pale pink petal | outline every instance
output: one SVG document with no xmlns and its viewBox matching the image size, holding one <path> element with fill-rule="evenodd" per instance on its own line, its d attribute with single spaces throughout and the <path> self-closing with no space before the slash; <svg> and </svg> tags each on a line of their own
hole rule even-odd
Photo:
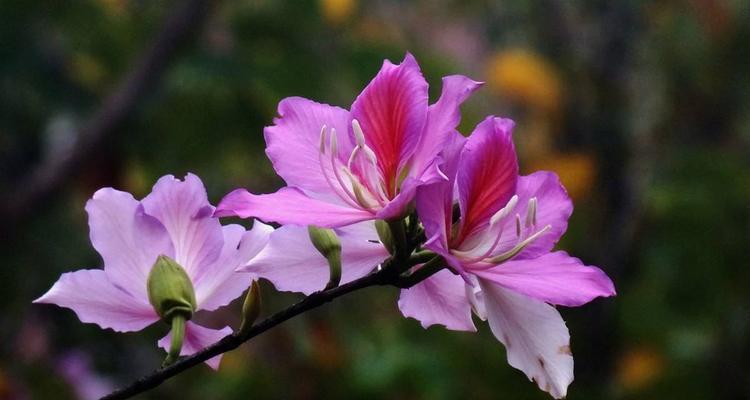
<svg viewBox="0 0 750 400">
<path fill-rule="evenodd" d="M 237 189 L 224 197 L 215 211 L 215 215 L 220 217 L 235 216 L 243 218 L 256 217 L 268 222 L 273 221 L 281 224 L 314 225 L 322 227 L 332 227 L 343 226 L 374 218 L 374 214 L 369 211 L 331 203 L 311 198 L 296 188 L 287 187 L 270 194 L 254 195 L 243 189 Z"/>
<path fill-rule="evenodd" d="M 497 339 L 505 345 L 509 364 L 525 373 L 528 378 L 536 382 L 540 389 L 549 392 L 556 400 L 565 397 L 569 385 L 573 380 L 573 359 L 570 349 L 570 336 L 564 321 L 554 307 L 543 302 L 518 294 L 487 281 L 480 279 L 479 282 L 490 328 Z"/>
<path fill-rule="evenodd" d="M 175 249 L 175 259 L 193 279 L 202 273 L 201 270 L 208 267 L 218 259 L 223 245 L 223 236 L 221 226 L 217 218 L 212 217 L 213 208 L 209 203 L 204 185 L 196 175 L 187 174 L 183 182 L 170 175 L 160 178 L 154 186 L 152 192 L 141 201 L 146 213 L 158 219 L 168 231 Z"/>
<path fill-rule="evenodd" d="M 81 321 L 87 323 L 94 323 L 105 329 L 110 328 L 118 332 L 139 331 L 160 319 L 147 300 L 135 297 L 116 286 L 110 280 L 104 270 L 81 270 L 62 274 L 59 279 L 48 292 L 33 302 L 53 304 L 73 310 Z"/>
<path fill-rule="evenodd" d="M 153 217 L 144 213 L 141 205 L 128 193 L 109 188 L 104 188 L 97 191 L 87 203 L 86 208 L 89 217 L 90 237 L 92 244 L 104 260 L 104 268 L 111 281 L 137 298 L 145 300 L 147 296 L 146 281 L 151 268 L 159 255 L 173 256 L 174 251 L 168 234 L 163 225 Z"/>
<path fill-rule="evenodd" d="M 323 126 L 335 129 L 337 137 L 338 160 L 345 164 L 354 144 L 349 133 L 351 119 L 347 110 L 298 97 L 290 97 L 279 102 L 278 111 L 279 116 L 274 121 L 274 125 L 265 128 L 266 152 L 276 171 L 285 181 L 287 185 L 299 187 L 309 194 L 313 192 L 322 194 L 332 191 L 320 168 L 325 168 L 329 176 L 333 176 L 330 161 L 322 164 L 319 161 L 321 130 Z M 330 183 L 338 185 L 335 179 Z M 333 194 L 331 199 L 338 198 Z"/>
<path fill-rule="evenodd" d="M 265 247 L 273 228 L 256 220 L 252 228 L 249 232 L 239 225 L 231 225 L 223 226 L 224 244 L 221 255 L 217 261 L 210 266 L 202 270 L 202 274 L 194 278 L 193 282 L 199 309 L 210 311 L 227 304 L 241 295 L 244 290 L 248 288 L 252 279 L 252 275 L 234 272 L 237 268 L 246 264 Z"/>
<path fill-rule="evenodd" d="M 512 120 L 493 117 L 489 117 L 478 125 L 467 141 L 461 152 L 457 178 L 457 184 L 460 198 L 461 216 L 461 228 L 458 241 L 459 242 L 486 227 L 491 216 L 505 206 L 515 192 L 518 172 L 517 159 L 511 135 L 514 124 Z"/>
<path fill-rule="evenodd" d="M 329 269 L 327 261 L 315 248 L 310 241 L 307 228 L 286 224 L 272 233 L 268 244 L 247 266 L 240 269 L 258 277 L 267 279 L 273 283 L 277 290 L 284 291 L 301 292 L 307 295 L 323 289 L 329 280 Z M 373 222 L 368 221 L 336 230 L 342 247 L 342 284 L 361 277 L 372 271 L 375 267 L 390 255 L 379 241 Z"/>
<path fill-rule="evenodd" d="M 428 104 L 428 86 L 414 58 L 409 53 L 400 65 L 395 65 L 386 60 L 378 74 L 361 93 L 354 102 L 351 109 L 351 117 L 358 120 L 364 133 L 366 143 L 375 153 L 380 171 L 383 177 L 389 194 L 393 194 L 398 176 L 399 168 L 404 166 L 417 147 L 426 120 Z"/>
<path fill-rule="evenodd" d="M 414 318 L 420 321 L 423 328 L 438 324 L 452 330 L 476 332 L 471 316 L 471 306 L 466 295 L 465 282 L 461 277 L 454 275 L 449 270 L 442 270 L 414 286 L 410 288 L 401 290 L 398 306 L 404 316 Z"/>
<path fill-rule="evenodd" d="M 550 229 L 529 245 L 515 257 L 516 259 L 533 258 L 550 252 L 554 246 L 567 229 L 569 219 L 573 210 L 573 204 L 565 189 L 562 185 L 558 177 L 554 172 L 546 171 L 539 171 L 527 176 L 519 177 L 517 187 L 518 202 L 513 214 L 518 214 L 524 221 L 523 229 L 532 229 L 531 233 L 535 230 L 541 229 L 548 225 Z M 501 238 L 492 256 L 500 254 L 516 245 L 518 241 L 514 218 L 509 218 L 505 224 Z M 526 227 L 525 220 L 528 208 L 528 202 L 533 197 L 537 198 L 536 226 L 530 228 Z"/>
<path fill-rule="evenodd" d="M 613 283 L 602 270 L 596 267 L 584 265 L 579 259 L 569 256 L 565 251 L 557 251 L 533 259 L 511 260 L 491 269 L 472 271 L 478 276 L 499 285 L 530 297 L 550 303 L 565 306 L 579 306 L 588 302 L 597 297 L 607 297 L 616 295 Z"/>
<path fill-rule="evenodd" d="M 189 356 L 217 342 L 226 336 L 232 333 L 232 328 L 226 327 L 219 330 L 207 328 L 189 321 L 186 324 L 186 329 L 180 356 Z M 168 351 L 171 343 L 171 330 L 167 335 L 158 341 L 158 346 Z M 218 370 L 222 355 L 218 355 L 206 361 L 206 364 L 215 370 Z"/>
<path fill-rule="evenodd" d="M 446 144 L 451 138 L 460 121 L 460 105 L 475 91 L 483 84 L 460 75 L 445 76 L 442 81 L 442 93 L 437 102 L 428 108 L 426 124 L 419 144 L 412 158 L 412 168 L 416 176 L 420 176 L 424 170 L 444 148 Z"/>
</svg>

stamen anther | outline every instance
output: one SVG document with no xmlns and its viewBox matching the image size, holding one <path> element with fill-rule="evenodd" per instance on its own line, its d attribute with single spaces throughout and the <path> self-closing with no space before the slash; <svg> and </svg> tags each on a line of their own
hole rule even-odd
<svg viewBox="0 0 750 400">
<path fill-rule="evenodd" d="M 337 153 L 337 137 L 335 128 L 331 128 L 330 133 L 330 150 L 332 155 L 338 154 Z"/>
<path fill-rule="evenodd" d="M 519 214 L 516 214 L 516 231 L 517 237 L 519 237 L 520 239 L 521 233 L 521 218 Z"/>
<path fill-rule="evenodd" d="M 491 225 L 495 225 L 499 221 L 505 218 L 514 208 L 518 200 L 518 196 L 514 195 L 508 202 L 505 207 L 504 207 L 497 212 L 491 217 L 490 222 Z"/>
<path fill-rule="evenodd" d="M 532 197 L 528 202 L 526 219 L 525 220 L 525 225 L 527 228 L 536 225 L 536 217 L 537 201 L 536 197 Z"/>
<path fill-rule="evenodd" d="M 365 138 L 363 132 L 359 123 L 356 119 L 353 119 L 352 122 L 353 134 L 354 132 L 355 139 L 357 146 L 364 147 L 365 147 Z"/>
<path fill-rule="evenodd" d="M 320 136 L 320 146 L 319 144 L 320 153 L 325 153 L 326 141 L 326 125 L 323 125 L 321 129 Z"/>
</svg>

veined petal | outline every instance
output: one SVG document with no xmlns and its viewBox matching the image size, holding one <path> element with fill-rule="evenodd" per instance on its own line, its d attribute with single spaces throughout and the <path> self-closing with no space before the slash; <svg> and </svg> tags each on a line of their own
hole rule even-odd
<svg viewBox="0 0 750 400">
<path fill-rule="evenodd" d="M 278 106 L 279 117 L 274 119 L 274 125 L 265 128 L 266 152 L 276 171 L 289 186 L 296 186 L 311 194 L 330 194 L 331 199 L 338 198 L 332 191 L 321 169 L 325 169 L 329 176 L 334 176 L 330 162 L 320 164 L 319 159 L 322 126 L 334 130 L 337 137 L 337 157 L 344 165 L 354 146 L 349 132 L 351 119 L 347 110 L 298 97 L 290 97 L 281 101 Z M 332 180 L 331 184 L 338 185 L 337 180 Z"/>
<path fill-rule="evenodd" d="M 386 60 L 378 74 L 361 93 L 354 102 L 351 109 L 351 117 L 358 120 L 364 133 L 366 143 L 374 152 L 389 195 L 394 195 L 399 168 L 405 165 L 417 147 L 426 120 L 428 103 L 428 85 L 423 76 L 415 59 L 409 53 L 400 65 L 395 65 Z"/>
<path fill-rule="evenodd" d="M 473 271 L 478 276 L 506 288 L 530 297 L 550 303 L 565 306 L 579 306 L 588 302 L 597 297 L 607 297 L 616 295 L 613 283 L 603 271 L 596 267 L 584 265 L 579 259 L 570 256 L 563 250 L 532 259 L 511 260 L 491 269 Z"/>
<path fill-rule="evenodd" d="M 462 223 L 458 241 L 459 242 L 487 225 L 491 216 L 506 205 L 515 192 L 518 172 L 517 159 L 511 135 L 514 124 L 512 120 L 493 117 L 489 117 L 478 125 L 467 141 L 461 152 L 457 177 Z"/>
<path fill-rule="evenodd" d="M 194 279 L 193 283 L 199 310 L 213 310 L 227 304 L 241 295 L 244 290 L 248 288 L 252 280 L 252 274 L 234 272 L 239 267 L 245 265 L 264 248 L 268 241 L 273 228 L 259 221 L 255 221 L 250 231 L 245 231 L 244 227 L 235 224 L 223 226 L 224 244 L 221 255 L 217 261 L 207 268 L 203 269 L 202 274 Z"/>
<path fill-rule="evenodd" d="M 181 265 L 193 280 L 203 273 L 203 269 L 208 268 L 219 258 L 223 244 L 223 235 L 221 226 L 217 218 L 212 217 L 213 207 L 209 204 L 205 188 L 200 178 L 193 174 L 187 174 L 183 182 L 171 175 L 160 178 L 154 186 L 152 192 L 141 201 L 146 213 L 158 219 L 168 231 L 175 249 L 175 261 Z"/>
<path fill-rule="evenodd" d="M 239 269 L 261 278 L 267 279 L 273 283 L 277 290 L 284 291 L 301 292 L 307 295 L 324 288 L 329 279 L 329 269 L 327 261 L 315 248 L 310 241 L 307 228 L 286 224 L 272 233 L 268 245 L 246 266 Z M 361 277 L 372 271 L 380 263 L 390 256 L 379 240 L 372 220 L 342 228 L 336 230 L 342 247 L 342 284 Z"/>
<path fill-rule="evenodd" d="M 144 213 L 142 206 L 128 193 L 109 188 L 102 188 L 95 193 L 85 206 L 89 217 L 90 237 L 92 244 L 104 260 L 104 268 L 111 282 L 125 290 L 137 298 L 147 301 L 147 278 L 151 268 L 160 254 L 174 257 L 174 250 L 166 229 L 157 219 Z"/>
<path fill-rule="evenodd" d="M 476 332 L 471 315 L 471 307 L 467 297 L 464 280 L 447 270 L 442 270 L 414 286 L 410 288 L 401 290 L 398 306 L 404 316 L 414 318 L 420 321 L 423 328 L 438 324 L 452 330 Z"/>
<path fill-rule="evenodd" d="M 442 94 L 436 103 L 429 106 L 425 128 L 413 157 L 412 168 L 415 172 L 415 176 L 420 176 L 423 170 L 428 167 L 435 158 L 443 149 L 454 133 L 460 121 L 460 105 L 483 84 L 461 75 L 453 75 L 442 78 Z"/>
<path fill-rule="evenodd" d="M 118 332 L 139 331 L 160 319 L 147 300 L 135 297 L 114 285 L 103 270 L 94 269 L 64 273 L 48 292 L 33 302 L 53 304 L 73 310 L 81 321 L 87 323 L 94 323 L 105 329 L 110 328 Z"/>
<path fill-rule="evenodd" d="M 224 337 L 232 333 L 231 328 L 225 327 L 219 330 L 204 327 L 192 322 L 188 321 L 185 328 L 185 334 L 180 355 L 185 356 L 191 355 L 220 340 Z M 204 362 L 213 369 L 218 371 L 222 355 L 218 355 Z M 167 335 L 158 341 L 158 346 L 168 351 L 171 340 L 171 330 Z"/>
<path fill-rule="evenodd" d="M 546 171 L 539 171 L 526 176 L 519 177 L 517 187 L 518 203 L 513 212 L 523 217 L 527 215 L 529 200 L 536 197 L 536 230 L 549 225 L 550 229 L 528 245 L 514 259 L 533 258 L 549 253 L 567 229 L 569 219 L 573 210 L 573 204 L 565 189 L 562 185 L 558 177 L 554 172 Z M 518 241 L 514 220 L 510 217 L 503 228 L 503 233 L 492 256 L 501 254 L 514 246 Z"/>
<path fill-rule="evenodd" d="M 566 396 L 568 386 L 573 380 L 573 359 L 569 347 L 570 336 L 564 321 L 554 307 L 545 303 L 513 292 L 485 280 L 479 279 L 488 322 L 495 337 L 505 345 L 509 364 L 525 373 L 528 378 L 536 382 L 539 388 L 550 393 L 554 398 L 559 399 Z"/>
<path fill-rule="evenodd" d="M 243 189 L 238 189 L 225 196 L 219 204 L 214 215 L 221 217 L 230 216 L 237 216 L 243 218 L 256 217 L 266 221 L 274 221 L 281 224 L 314 225 L 322 227 L 339 227 L 374 218 L 374 214 L 368 211 L 347 206 L 330 203 L 322 200 L 312 199 L 296 188 L 287 187 L 270 194 L 254 195 Z"/>
</svg>

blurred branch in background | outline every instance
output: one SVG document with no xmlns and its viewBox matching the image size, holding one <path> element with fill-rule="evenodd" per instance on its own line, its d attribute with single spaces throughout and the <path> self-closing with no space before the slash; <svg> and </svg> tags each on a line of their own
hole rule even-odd
<svg viewBox="0 0 750 400">
<path fill-rule="evenodd" d="M 181 49 L 190 44 L 208 17 L 215 1 L 211 0 L 191 0 L 176 3 L 172 12 L 165 17 L 163 27 L 150 46 L 134 64 L 133 69 L 125 75 L 115 90 L 106 98 L 85 127 L 78 134 L 73 148 L 66 152 L 53 153 L 43 160 L 24 177 L 17 179 L 24 184 L 16 185 L 16 190 L 2 196 L 0 203 L 0 216 L 6 223 L 5 229 L 9 229 L 73 178 L 86 160 L 95 155 L 100 146 L 115 135 L 125 121 L 130 118 L 139 103 L 158 83 Z"/>
</svg>

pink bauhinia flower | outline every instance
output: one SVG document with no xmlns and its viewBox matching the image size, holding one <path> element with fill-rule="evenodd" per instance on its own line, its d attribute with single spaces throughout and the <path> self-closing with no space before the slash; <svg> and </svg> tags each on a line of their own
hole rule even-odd
<svg viewBox="0 0 750 400">
<path fill-rule="evenodd" d="M 560 251 L 551 251 L 565 230 L 573 207 L 565 190 L 554 173 L 544 171 L 519 177 L 516 156 L 511 136 L 514 124 L 511 120 L 491 117 L 480 123 L 468 140 L 456 134 L 444 150 L 445 162 L 440 166 L 448 179 L 421 187 L 417 196 L 417 209 L 428 239 L 424 246 L 443 256 L 460 277 L 443 270 L 412 288 L 402 291 L 399 306 L 404 314 L 422 321 L 423 325 L 441 324 L 456 330 L 475 330 L 471 317 L 472 309 L 482 319 L 488 320 L 492 332 L 506 347 L 509 364 L 521 370 L 541 388 L 556 398 L 564 397 L 573 378 L 573 359 L 570 351 L 568 330 L 559 313 L 552 305 L 579 306 L 597 297 L 615 295 L 614 286 L 604 272 Z M 460 218 L 454 222 L 453 205 L 457 197 Z"/>
<path fill-rule="evenodd" d="M 389 220 L 405 215 L 413 203 L 417 187 L 441 178 L 435 162 L 436 156 L 453 133 L 460 119 L 459 106 L 480 84 L 461 75 L 443 77 L 442 95 L 434 105 L 428 105 L 428 86 L 415 59 L 409 53 L 399 66 L 385 61 L 380 71 L 352 104 L 351 111 L 297 97 L 285 98 L 278 106 L 279 117 L 274 120 L 274 125 L 265 129 L 266 152 L 278 173 L 289 185 L 272 194 L 254 195 L 241 188 L 227 195 L 219 204 L 216 214 L 220 216 L 254 217 L 283 224 L 312 225 L 324 227 L 338 227 L 373 219 Z"/>
<path fill-rule="evenodd" d="M 147 285 L 150 271 L 159 257 L 163 255 L 175 260 L 184 270 L 191 281 L 197 310 L 211 311 L 227 304 L 241 294 L 250 284 L 252 275 L 235 273 L 237 267 L 245 264 L 265 246 L 272 228 L 257 221 L 252 230 L 247 231 L 240 225 L 221 226 L 217 218 L 212 216 L 214 209 L 209 203 L 204 185 L 196 175 L 188 174 L 183 182 L 170 175 L 162 177 L 155 185 L 152 192 L 141 201 L 135 200 L 131 194 L 110 188 L 99 189 L 88 202 L 85 208 L 89 216 L 90 237 L 93 245 L 104 260 L 104 269 L 87 269 L 63 274 L 48 292 L 34 302 L 49 303 L 72 309 L 83 322 L 92 323 L 121 332 L 138 331 L 159 320 L 160 316 L 150 303 Z M 211 329 L 187 321 L 181 355 L 189 355 L 231 333 L 231 328 Z M 168 349 L 172 332 L 159 341 L 159 346 Z M 218 356 L 206 362 L 213 368 L 217 368 L 220 360 Z"/>
</svg>

